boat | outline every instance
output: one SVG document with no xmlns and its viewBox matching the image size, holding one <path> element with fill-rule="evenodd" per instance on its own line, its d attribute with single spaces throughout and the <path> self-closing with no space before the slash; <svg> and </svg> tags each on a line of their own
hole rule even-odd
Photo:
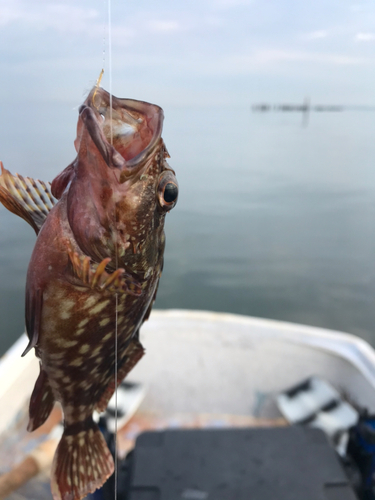
<svg viewBox="0 0 375 500">
<path fill-rule="evenodd" d="M 165 429 L 214 429 L 285 428 L 293 421 L 282 401 L 288 395 L 302 393 L 308 385 L 321 384 L 340 396 L 340 403 L 351 409 L 350 418 L 354 418 L 346 428 L 353 427 L 361 416 L 375 414 L 375 351 L 367 342 L 351 334 L 297 324 L 225 313 L 184 310 L 154 310 L 141 331 L 141 340 L 147 353 L 130 374 L 128 388 L 143 388 L 136 395 L 136 409 L 130 410 L 118 432 L 119 458 L 125 457 L 131 451 L 138 436 L 145 431 L 161 432 Z M 53 450 L 59 435 L 54 433 L 62 414 L 58 407 L 40 433 L 27 435 L 25 428 L 27 403 L 39 371 L 38 361 L 31 353 L 21 359 L 21 354 L 28 342 L 24 333 L 0 360 L 0 474 L 0 498 L 6 498 L 1 496 L 1 480 L 37 449 L 36 456 L 45 456 L 40 450 L 48 443 Z M 31 481 L 6 497 L 15 500 L 34 498 L 50 498 L 48 474 L 50 459 L 43 458 L 37 474 L 29 474 Z M 342 444 L 326 429 L 330 446 L 339 448 Z M 299 422 L 318 427 L 316 415 Z M 208 498 L 194 493 L 180 498 Z M 337 410 L 337 400 L 332 410 Z"/>
</svg>

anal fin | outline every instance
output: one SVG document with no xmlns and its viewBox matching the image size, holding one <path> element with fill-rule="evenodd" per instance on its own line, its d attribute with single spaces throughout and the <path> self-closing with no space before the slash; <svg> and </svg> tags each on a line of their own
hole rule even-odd
<svg viewBox="0 0 375 500">
<path fill-rule="evenodd" d="M 29 421 L 27 429 L 30 432 L 34 431 L 46 421 L 50 414 L 53 408 L 55 400 L 50 386 L 48 380 L 48 376 L 40 364 L 40 372 L 34 387 L 30 401 L 29 410 Z"/>
<path fill-rule="evenodd" d="M 142 357 L 144 354 L 144 348 L 137 339 L 132 339 L 125 352 L 125 359 L 118 371 L 117 378 L 117 387 L 121 383 L 126 376 Z M 108 385 L 97 404 L 95 409 L 99 412 L 105 411 L 109 401 L 114 393 L 115 389 L 115 380 L 113 379 Z"/>
</svg>

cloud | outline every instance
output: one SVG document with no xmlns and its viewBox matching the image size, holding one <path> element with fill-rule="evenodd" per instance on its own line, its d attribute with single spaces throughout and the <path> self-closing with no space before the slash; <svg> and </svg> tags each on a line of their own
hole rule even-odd
<svg viewBox="0 0 375 500">
<path fill-rule="evenodd" d="M 285 49 L 259 49 L 251 54 L 231 57 L 232 65 L 238 69 L 242 68 L 246 72 L 246 68 L 267 66 L 272 67 L 280 63 L 297 62 L 305 62 L 328 65 L 326 64 L 337 65 L 357 65 L 369 62 L 365 57 L 353 57 L 341 54 L 322 53 L 314 52 L 289 50 Z"/>
<path fill-rule="evenodd" d="M 225 9 L 232 8 L 239 6 L 247 6 L 252 4 L 254 0 L 212 0 L 213 5 L 216 7 Z"/>
<path fill-rule="evenodd" d="M 168 20 L 153 20 L 148 22 L 148 24 L 151 30 L 155 32 L 165 33 L 178 31 L 182 28 L 181 27 L 180 23 L 174 20 L 166 21 Z"/>
<path fill-rule="evenodd" d="M 304 36 L 305 39 L 311 40 L 318 39 L 327 38 L 328 34 L 329 33 L 325 30 L 318 30 L 309 33 Z"/>
<path fill-rule="evenodd" d="M 16 2 L 12 2 L 8 1 L 8 2 L 3 1 L 0 5 L 0 26 L 5 26 L 21 18 L 22 16 L 22 10 Z"/>
<path fill-rule="evenodd" d="M 355 36 L 355 40 L 358 41 L 374 41 L 375 39 L 375 34 L 373 33 L 357 33 Z"/>
<path fill-rule="evenodd" d="M 59 3 L 41 2 L 32 4 L 32 9 L 29 3 L 22 2 L 2 0 L 0 6 L 0 25 L 7 26 L 16 23 L 20 23 L 24 25 L 37 28 L 40 30 L 51 28 L 65 33 L 70 32 L 87 32 L 95 26 L 95 22 L 99 17 L 99 13 L 96 9 L 90 8 L 84 8 L 73 5 Z"/>
</svg>

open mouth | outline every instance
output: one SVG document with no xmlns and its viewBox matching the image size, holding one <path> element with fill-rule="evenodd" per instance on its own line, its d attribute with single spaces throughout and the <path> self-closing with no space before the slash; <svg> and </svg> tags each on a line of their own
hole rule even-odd
<svg viewBox="0 0 375 500">
<path fill-rule="evenodd" d="M 101 129 L 108 144 L 112 145 L 125 161 L 128 167 L 138 163 L 142 160 L 158 141 L 161 136 L 163 120 L 163 112 L 161 108 L 155 105 L 140 101 L 128 99 L 120 99 L 113 96 L 110 104 L 110 94 L 101 88 L 95 88 L 91 92 L 86 101 L 87 105 L 101 115 Z"/>
</svg>

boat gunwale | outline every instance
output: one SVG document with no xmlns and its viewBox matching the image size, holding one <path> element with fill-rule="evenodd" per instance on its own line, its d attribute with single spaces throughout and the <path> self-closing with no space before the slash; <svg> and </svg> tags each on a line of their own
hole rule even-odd
<svg viewBox="0 0 375 500">
<path fill-rule="evenodd" d="M 258 338 L 260 329 L 262 340 L 271 339 L 288 342 L 314 349 L 320 350 L 345 360 L 355 367 L 375 390 L 375 351 L 368 342 L 352 334 L 316 327 L 294 323 L 229 313 L 214 312 L 199 310 L 170 309 L 162 310 L 154 309 L 151 315 L 150 322 L 164 320 L 183 320 L 216 324 L 241 325 L 247 328 L 258 328 Z M 16 384 L 22 377 L 27 368 L 31 369 L 38 360 L 31 355 L 20 358 L 27 343 L 27 337 L 24 332 L 20 337 L 0 359 L 0 398 L 12 395 L 12 384 Z M 30 387 L 23 387 L 23 394 L 18 394 L 20 400 L 24 402 L 30 391 Z M 0 434 L 10 419 L 14 418 L 14 413 L 4 418 L 4 422 L 0 422 Z"/>
</svg>

